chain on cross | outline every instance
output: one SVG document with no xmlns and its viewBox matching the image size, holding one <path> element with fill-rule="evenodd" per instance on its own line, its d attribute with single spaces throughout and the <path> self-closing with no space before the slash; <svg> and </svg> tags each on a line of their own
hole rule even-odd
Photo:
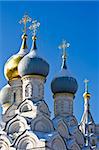
<svg viewBox="0 0 99 150">
<path fill-rule="evenodd" d="M 66 49 L 71 45 L 65 41 L 67 40 L 63 40 L 61 46 L 60 44 L 59 49 L 62 49 L 63 51 L 63 56 L 62 56 L 65 60 L 66 58 Z"/>
<path fill-rule="evenodd" d="M 26 26 L 29 21 L 30 23 L 32 19 L 27 15 L 24 15 L 20 21 L 19 22 L 20 24 L 24 24 L 23 32 L 26 33 L 27 27 L 28 26 Z"/>
<path fill-rule="evenodd" d="M 39 28 L 40 24 L 41 23 L 36 21 L 38 20 L 34 20 L 33 22 L 32 20 L 32 24 L 29 28 L 32 32 L 33 36 L 36 36 L 37 30 Z"/>
<path fill-rule="evenodd" d="M 84 81 L 85 85 L 85 92 L 88 92 L 88 86 L 89 80 L 85 79 Z"/>
</svg>

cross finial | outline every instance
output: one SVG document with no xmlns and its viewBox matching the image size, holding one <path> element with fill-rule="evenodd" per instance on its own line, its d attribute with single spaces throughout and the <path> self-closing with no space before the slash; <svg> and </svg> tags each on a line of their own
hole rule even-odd
<svg viewBox="0 0 99 150">
<path fill-rule="evenodd" d="M 32 19 L 27 15 L 25 14 L 19 22 L 20 24 L 24 24 L 23 32 L 26 33 L 27 27 L 26 26 L 27 22 L 31 22 Z"/>
<path fill-rule="evenodd" d="M 65 41 L 67 40 L 63 40 L 61 46 L 60 44 L 59 49 L 62 49 L 63 51 L 63 56 L 62 56 L 65 60 L 67 56 L 66 55 L 66 49 L 71 45 L 67 42 Z"/>
<path fill-rule="evenodd" d="M 35 37 L 37 32 L 37 28 L 39 28 L 40 24 L 40 23 L 36 21 L 38 20 L 33 20 L 32 23 L 32 24 L 29 28 L 32 32 L 33 36 Z"/>
<path fill-rule="evenodd" d="M 88 92 L 88 84 L 89 80 L 85 79 L 84 81 L 85 85 L 85 92 L 89 93 Z"/>
</svg>

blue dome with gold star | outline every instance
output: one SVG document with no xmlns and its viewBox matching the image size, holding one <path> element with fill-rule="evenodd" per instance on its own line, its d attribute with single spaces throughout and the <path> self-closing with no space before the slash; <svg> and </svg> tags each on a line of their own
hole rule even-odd
<svg viewBox="0 0 99 150">
<path fill-rule="evenodd" d="M 51 89 L 54 94 L 59 93 L 70 93 L 75 94 L 78 88 L 78 85 L 76 80 L 70 73 L 67 68 L 66 63 L 66 55 L 65 48 L 68 48 L 64 46 L 67 46 L 66 43 L 63 43 L 62 48 L 64 50 L 62 58 L 63 58 L 63 60 L 61 70 L 57 76 L 52 80 L 51 85 Z"/>
</svg>

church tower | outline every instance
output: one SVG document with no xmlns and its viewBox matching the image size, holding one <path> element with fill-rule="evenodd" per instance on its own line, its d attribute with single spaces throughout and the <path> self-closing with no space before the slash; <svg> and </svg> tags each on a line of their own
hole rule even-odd
<svg viewBox="0 0 99 150">
<path fill-rule="evenodd" d="M 96 128 L 96 126 L 90 111 L 90 106 L 89 102 L 91 97 L 91 93 L 90 95 L 88 88 L 88 82 L 89 82 L 86 78 L 85 80 L 85 91 L 83 95 L 84 99 L 84 112 L 82 117 L 81 122 L 79 127 L 82 133 L 84 134 L 85 138 L 85 147 L 91 149 L 91 148 L 94 149 L 98 148 L 97 142 L 97 138 L 96 133 L 97 135 L 96 131 L 97 133 Z"/>
<path fill-rule="evenodd" d="M 8 59 L 5 65 L 4 69 L 4 73 L 6 78 L 8 82 L 8 84 L 1 90 L 0 94 L 1 100 L 0 100 L 2 104 L 3 110 L 4 113 L 10 105 L 11 106 L 14 102 L 15 103 L 15 107 L 19 105 L 18 104 L 22 101 L 22 83 L 21 78 L 18 72 L 18 65 L 21 60 L 28 52 L 27 43 L 26 24 L 31 21 L 31 18 L 26 15 L 24 15 L 24 16 L 20 22 L 21 23 L 25 24 L 24 25 L 23 33 L 22 38 L 22 42 L 19 52 L 16 54 L 15 54 Z"/>
<path fill-rule="evenodd" d="M 2 119 L 0 123 L 0 150 L 86 150 L 99 150 L 97 146 L 99 142 L 96 143 L 96 137 L 98 136 L 98 132 L 99 126 L 96 126 L 92 118 L 89 108 L 89 103 L 90 95 L 88 92 L 87 80 L 86 83 L 86 87 L 84 95 L 85 103 L 85 107 L 84 114 L 80 126 L 79 126 L 76 118 L 73 112 L 73 102 L 78 88 L 78 84 L 76 78 L 71 75 L 67 66 L 67 54 L 66 50 L 69 46 L 69 42 L 63 41 L 59 48 L 62 49 L 63 54 L 62 55 L 62 64 L 61 69 L 58 75 L 54 77 L 51 83 L 51 88 L 53 96 L 54 102 L 54 117 L 55 118 L 51 119 L 51 113 L 47 104 L 44 95 L 45 90 L 45 86 L 50 69 L 49 64 L 45 59 L 39 56 L 40 46 L 39 49 L 36 42 L 38 38 L 37 34 L 40 24 L 37 20 L 32 20 L 28 15 L 24 15 L 20 22 L 24 24 L 22 39 L 22 44 L 20 49 L 18 53 L 14 55 L 6 62 L 4 70 L 5 76 L 7 80 L 8 84 L 0 90 L 0 102 L 2 106 Z M 32 45 L 29 52 L 27 46 L 27 29 L 31 29 L 29 30 L 32 31 Z M 30 27 L 26 26 L 30 21 L 31 23 Z"/>
<path fill-rule="evenodd" d="M 73 100 L 75 96 L 75 94 L 78 88 L 78 85 L 76 79 L 73 77 L 72 76 L 69 71 L 67 67 L 66 60 L 67 62 L 67 57 L 66 50 L 69 46 L 69 43 L 66 43 L 66 41 L 64 41 L 63 40 L 62 45 L 59 46 L 60 50 L 61 48 L 63 52 L 62 59 L 62 64 L 61 69 L 59 73 L 59 75 L 56 75 L 58 76 L 54 78 L 51 84 L 51 88 L 53 93 L 54 101 L 54 110 L 55 116 L 69 116 L 73 115 Z"/>
<path fill-rule="evenodd" d="M 63 53 L 62 58 L 62 64 L 61 69 L 58 75 L 55 77 L 54 78 L 51 83 L 51 88 L 53 93 L 54 103 L 54 114 L 55 116 L 53 120 L 54 125 L 55 129 L 59 132 L 64 139 L 65 140 L 67 139 L 66 143 L 69 150 L 70 149 L 80 149 L 80 147 L 83 147 L 84 143 L 84 139 L 82 134 L 79 130 L 78 128 L 78 124 L 76 119 L 73 113 L 73 103 L 77 89 L 78 89 L 78 84 L 76 80 L 70 73 L 67 66 L 67 55 L 66 50 L 69 46 L 70 44 L 65 41 L 63 41 L 61 45 L 60 44 L 59 49 L 62 49 Z"/>
</svg>

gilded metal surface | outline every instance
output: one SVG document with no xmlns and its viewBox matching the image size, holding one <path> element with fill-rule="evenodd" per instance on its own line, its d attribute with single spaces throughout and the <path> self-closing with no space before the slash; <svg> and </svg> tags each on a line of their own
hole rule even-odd
<svg viewBox="0 0 99 150">
<path fill-rule="evenodd" d="M 24 34 L 22 36 L 23 41 L 21 47 L 21 49 L 27 49 L 26 38 L 27 40 L 27 36 L 28 35 Z"/>
<path fill-rule="evenodd" d="M 4 73 L 6 78 L 9 80 L 12 80 L 14 78 L 19 78 L 18 69 L 18 65 L 20 61 L 22 58 L 22 57 L 18 55 L 15 55 L 13 56 L 9 59 L 5 65 Z"/>
<path fill-rule="evenodd" d="M 24 15 L 20 21 L 19 22 L 20 24 L 24 24 L 23 32 L 26 33 L 27 29 L 27 26 L 26 26 L 29 21 L 30 23 L 32 19 L 27 15 Z"/>
<path fill-rule="evenodd" d="M 37 20 L 33 20 L 32 22 L 32 26 L 31 24 L 29 28 L 31 30 L 34 37 L 36 36 L 37 30 L 39 28 L 40 24 Z"/>
<path fill-rule="evenodd" d="M 84 99 L 87 100 L 85 99 L 89 100 L 91 96 L 91 94 L 86 92 L 83 94 Z"/>
</svg>

